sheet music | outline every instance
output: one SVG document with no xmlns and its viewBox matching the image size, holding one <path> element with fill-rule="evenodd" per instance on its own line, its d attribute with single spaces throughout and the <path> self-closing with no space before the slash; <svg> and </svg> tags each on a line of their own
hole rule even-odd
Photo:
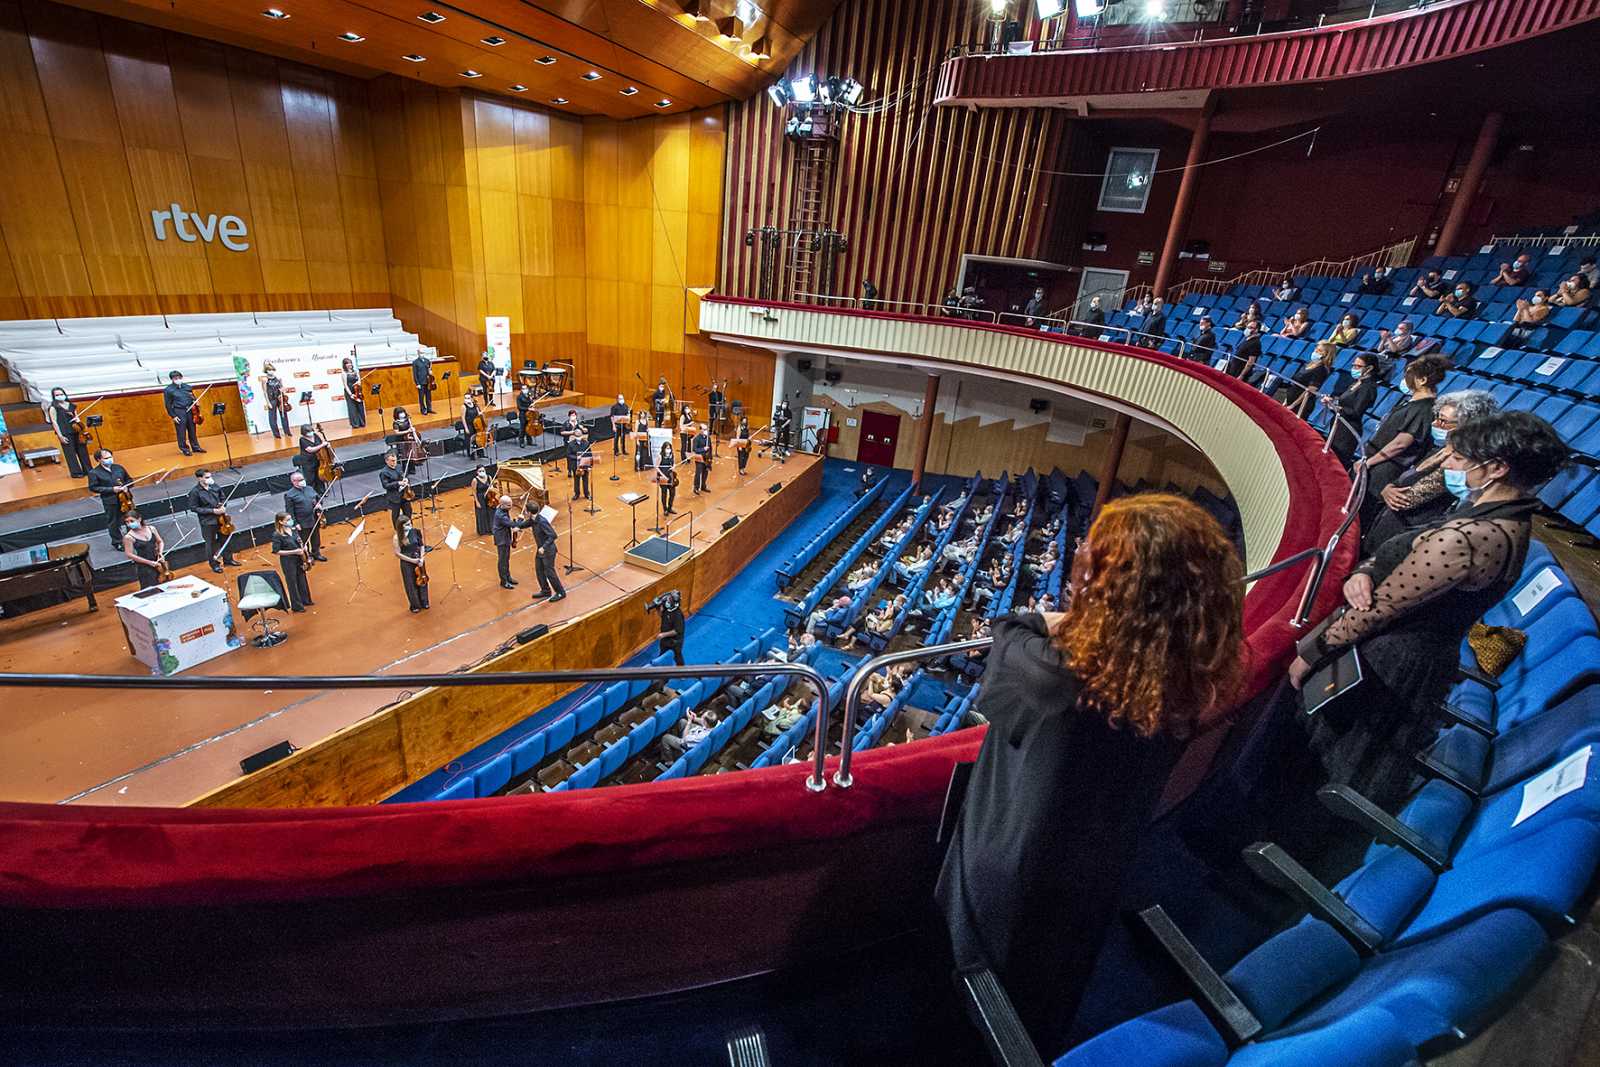
<svg viewBox="0 0 1600 1067">
<path fill-rule="evenodd" d="M 458 527 L 451 525 L 448 530 L 444 541 L 445 545 L 452 551 L 457 550 L 461 542 L 463 536 L 462 532 Z"/>
<path fill-rule="evenodd" d="M 364 531 L 366 521 L 364 517 L 352 531 L 347 540 L 347 545 L 351 545 Z"/>
</svg>

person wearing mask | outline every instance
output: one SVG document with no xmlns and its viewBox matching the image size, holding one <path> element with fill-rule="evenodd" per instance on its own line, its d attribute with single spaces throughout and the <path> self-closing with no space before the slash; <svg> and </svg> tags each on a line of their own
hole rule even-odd
<svg viewBox="0 0 1600 1067">
<path fill-rule="evenodd" d="M 301 427 L 298 442 L 298 450 L 291 462 L 319 494 L 326 489 L 326 484 L 322 481 L 319 471 L 319 453 L 326 449 L 327 442 L 313 424 L 308 423 Z"/>
<path fill-rule="evenodd" d="M 488 498 L 489 492 L 495 488 L 487 465 L 480 463 L 477 467 L 472 484 L 474 504 L 475 531 L 478 536 L 492 534 L 493 510 Z"/>
<path fill-rule="evenodd" d="M 163 406 L 175 425 L 177 443 L 181 453 L 186 456 L 205 451 L 198 443 L 195 418 L 197 405 L 197 399 L 191 387 L 185 383 L 181 372 L 173 371 L 169 373 L 169 384 L 163 389 Z"/>
<path fill-rule="evenodd" d="M 807 710 L 806 700 L 800 694 L 783 698 L 760 714 L 768 720 L 763 728 L 763 735 L 769 739 L 777 737 L 795 726 L 805 717 Z"/>
<path fill-rule="evenodd" d="M 412 376 L 418 395 L 419 413 L 423 415 L 432 414 L 434 410 L 432 398 L 434 383 L 429 358 L 420 352 L 411 363 Z"/>
<path fill-rule="evenodd" d="M 673 507 L 678 479 L 671 442 L 663 442 L 660 451 L 655 469 L 655 476 L 658 486 L 662 513 L 669 516 L 675 514 Z"/>
<path fill-rule="evenodd" d="M 557 563 L 557 532 L 541 511 L 532 518 L 532 529 L 535 540 L 535 574 L 541 588 L 531 596 L 536 600 L 547 598 L 553 603 L 565 599 L 567 595 L 560 579 Z"/>
<path fill-rule="evenodd" d="M 1158 347 L 1166 340 L 1167 314 L 1163 299 L 1155 296 L 1151 302 L 1150 312 L 1142 319 L 1137 335 L 1138 343 L 1145 347 Z"/>
<path fill-rule="evenodd" d="M 1352 368 L 1354 380 L 1344 391 L 1335 396 L 1322 396 L 1318 402 L 1330 409 L 1358 432 L 1362 430 L 1364 418 L 1377 399 L 1378 357 L 1371 353 L 1361 352 L 1354 357 Z M 1343 425 L 1336 425 L 1331 439 L 1330 449 L 1348 470 L 1353 463 L 1358 440 L 1354 433 Z"/>
<path fill-rule="evenodd" d="M 1408 291 L 1409 297 L 1437 300 L 1442 299 L 1449 291 L 1449 286 L 1437 269 L 1432 269 L 1420 274 Z"/>
<path fill-rule="evenodd" d="M 1502 263 L 1497 274 L 1492 283 L 1501 286 L 1511 286 L 1518 287 L 1526 285 L 1532 272 L 1530 255 L 1525 251 L 1516 256 L 1514 260 L 1508 263 Z"/>
<path fill-rule="evenodd" d="M 1199 322 L 1197 331 L 1191 339 L 1188 358 L 1210 365 L 1215 358 L 1217 343 L 1213 320 L 1208 316 L 1203 316 Z"/>
<path fill-rule="evenodd" d="M 612 428 L 613 456 L 621 456 L 625 451 L 625 440 L 631 421 L 631 412 L 623 394 L 619 393 L 610 409 L 610 416 Z"/>
<path fill-rule="evenodd" d="M 651 401 L 655 428 L 663 427 L 669 408 L 672 394 L 668 386 L 665 376 L 661 376 L 651 396 Z"/>
<path fill-rule="evenodd" d="M 273 364 L 269 363 L 262 366 L 265 373 L 264 388 L 269 426 L 275 441 L 291 434 L 290 413 L 293 401 L 286 397 L 284 383 Z"/>
<path fill-rule="evenodd" d="M 1026 326 L 1031 327 L 1038 325 L 1036 320 L 1048 316 L 1048 309 L 1046 305 L 1045 291 L 1043 287 L 1036 287 L 1024 306 L 1023 313 L 1026 317 Z"/>
<path fill-rule="evenodd" d="M 1360 295 L 1387 295 L 1390 290 L 1390 282 L 1387 275 L 1374 272 L 1363 273 L 1356 292 Z"/>
<path fill-rule="evenodd" d="M 688 710 L 679 722 L 677 735 L 670 730 L 661 736 L 662 751 L 667 758 L 674 761 L 682 757 L 687 751 L 708 738 L 717 724 L 716 716 L 709 709 L 702 711 Z"/>
<path fill-rule="evenodd" d="M 360 374 L 352 358 L 345 357 L 342 362 L 343 379 L 349 426 L 353 429 L 365 428 L 366 423 L 366 407 Z"/>
<path fill-rule="evenodd" d="M 1330 335 L 1327 340 L 1340 348 L 1350 347 L 1358 342 L 1362 331 L 1359 326 L 1357 316 L 1352 313 L 1347 313 L 1341 319 Z"/>
<path fill-rule="evenodd" d="M 1551 310 L 1549 294 L 1545 289 L 1538 289 L 1531 297 L 1518 299 L 1515 303 L 1516 309 L 1512 322 L 1520 327 L 1534 327 L 1542 325 L 1548 318 Z"/>
<path fill-rule="evenodd" d="M 1300 339 L 1306 336 L 1314 324 L 1306 307 L 1301 307 L 1293 315 L 1286 317 L 1279 332 L 1280 336 L 1293 339 Z"/>
<path fill-rule="evenodd" d="M 685 617 L 682 610 L 680 597 L 673 593 L 661 607 L 659 613 L 658 653 L 670 653 L 679 667 L 684 665 L 683 649 L 686 626 Z"/>
<path fill-rule="evenodd" d="M 1098 337 L 1106 322 L 1100 296 L 1096 295 L 1091 298 L 1083 320 L 1086 328 L 1081 328 L 1075 331 L 1082 336 Z"/>
<path fill-rule="evenodd" d="M 424 574 L 426 548 L 424 544 L 422 532 L 413 525 L 409 517 L 402 519 L 401 525 L 396 528 L 393 541 L 394 553 L 399 561 L 401 577 L 411 613 L 418 613 L 429 608 L 429 590 Z"/>
<path fill-rule="evenodd" d="M 1592 287 L 1588 284 L 1586 276 L 1580 272 L 1573 275 L 1559 285 L 1556 292 L 1551 298 L 1552 303 L 1560 307 L 1582 308 L 1588 305 L 1592 292 Z"/>
<path fill-rule="evenodd" d="M 407 496 L 411 489 L 408 479 L 399 467 L 397 454 L 391 450 L 384 454 L 384 466 L 379 472 L 381 489 L 391 517 L 392 528 L 399 530 L 402 518 L 409 521 L 413 515 L 413 500 Z"/>
<path fill-rule="evenodd" d="M 1332 783 L 1351 785 L 1378 806 L 1392 811 L 1411 790 L 1415 755 L 1438 735 L 1437 708 L 1456 678 L 1460 646 L 1472 624 L 1514 588 L 1526 558 L 1532 517 L 1540 506 L 1535 491 L 1569 462 L 1570 450 L 1545 420 L 1524 411 L 1501 411 L 1465 422 L 1447 436 L 1449 453 L 1443 461 L 1445 485 L 1460 503 L 1440 521 L 1416 533 L 1405 532 L 1386 541 L 1348 577 L 1344 589 L 1346 607 L 1301 640 L 1289 673 L 1290 683 L 1299 690 L 1319 666 L 1355 647 L 1363 665 L 1359 701 L 1341 701 L 1309 718 L 1310 745 Z"/>
<path fill-rule="evenodd" d="M 103 448 L 97 454 L 98 464 L 88 475 L 88 489 L 99 497 L 105 513 L 110 541 L 113 547 L 121 547 L 123 543 L 123 524 L 124 514 L 119 493 L 125 491 L 131 494 L 133 480 L 127 470 L 114 462 L 112 450 Z"/>
<path fill-rule="evenodd" d="M 741 415 L 735 437 L 735 451 L 737 462 L 737 473 L 742 476 L 746 473 L 746 469 L 752 446 L 750 429 L 747 417 Z"/>
<path fill-rule="evenodd" d="M 486 454 L 485 442 L 480 439 L 479 435 L 484 426 L 483 411 L 474 392 L 469 392 L 462 399 L 462 409 L 458 424 L 458 428 L 463 438 L 468 459 L 483 458 Z"/>
<path fill-rule="evenodd" d="M 518 445 L 525 447 L 530 446 L 534 440 L 529 419 L 534 417 L 533 408 L 536 398 L 531 382 L 525 379 L 521 382 L 515 400 L 518 428 Z"/>
<path fill-rule="evenodd" d="M 1218 522 L 1192 501 L 1156 492 L 1112 500 L 1101 509 L 1072 562 L 1072 594 L 1065 613 L 1004 615 L 992 622 L 992 644 L 977 710 L 989 723 L 935 890 L 956 968 L 987 967 L 998 975 L 1037 1047 L 1055 1056 L 1110 924 L 1116 920 L 1123 882 L 1171 770 L 1200 721 L 1233 705 L 1243 679 L 1243 565 Z"/>
<path fill-rule="evenodd" d="M 125 556 L 136 564 L 136 577 L 141 590 L 159 585 L 164 580 L 160 571 L 166 566 L 163 538 L 154 527 L 144 522 L 136 510 L 126 514 L 124 532 L 121 546 Z"/>
<path fill-rule="evenodd" d="M 1264 320 L 1259 302 L 1252 300 L 1233 325 L 1234 329 L 1243 331 L 1249 324 L 1254 323 L 1260 328 L 1264 328 Z"/>
<path fill-rule="evenodd" d="M 290 475 L 291 487 L 283 496 L 284 509 L 309 551 L 309 558 L 316 561 L 327 561 L 327 557 L 323 554 L 321 532 L 323 508 L 319 496 L 300 471 Z"/>
<path fill-rule="evenodd" d="M 1244 329 L 1244 337 L 1229 357 L 1225 370 L 1228 375 L 1248 382 L 1255 377 L 1255 366 L 1262 353 L 1262 339 L 1260 323 L 1252 320 Z"/>
<path fill-rule="evenodd" d="M 864 279 L 862 283 L 862 309 L 866 311 L 872 311 L 877 309 L 877 303 L 880 293 L 874 282 L 869 279 Z"/>
<path fill-rule="evenodd" d="M 271 550 L 278 558 L 291 611 L 302 614 L 313 603 L 306 573 L 306 560 L 309 550 L 295 531 L 289 514 L 280 512 L 276 516 L 270 543 Z"/>
<path fill-rule="evenodd" d="M 691 406 L 683 405 L 678 417 L 677 428 L 679 443 L 679 454 L 688 456 L 692 453 L 691 442 L 695 432 L 696 424 Z"/>
<path fill-rule="evenodd" d="M 76 404 L 71 401 L 64 389 L 57 387 L 51 391 L 51 401 L 47 409 L 51 423 L 61 445 L 61 450 L 72 478 L 89 478 L 91 467 L 87 442 L 87 431 L 82 425 Z"/>
<path fill-rule="evenodd" d="M 511 516 L 512 501 L 509 494 L 503 494 L 492 518 L 492 536 L 496 551 L 498 575 L 501 587 L 507 589 L 513 588 L 519 583 L 511 576 L 510 557 L 516 530 L 530 528 L 535 521 L 525 516 L 514 520 Z"/>
<path fill-rule="evenodd" d="M 1381 355 L 1388 357 L 1407 357 L 1418 342 L 1418 338 L 1409 319 L 1403 319 L 1391 333 L 1386 327 L 1379 330 L 1380 340 L 1375 350 Z"/>
<path fill-rule="evenodd" d="M 1286 275 L 1282 278 L 1279 286 L 1273 295 L 1274 300 L 1282 302 L 1291 302 L 1299 299 L 1301 291 L 1290 275 Z"/>
<path fill-rule="evenodd" d="M 1370 528 L 1383 508 L 1382 491 L 1429 450 L 1431 442 L 1430 432 L 1437 386 L 1452 365 L 1440 355 L 1424 355 L 1405 366 L 1399 388 L 1406 398 L 1389 410 L 1368 440 L 1364 458 L 1357 463 L 1367 468 L 1366 496 L 1361 505 L 1360 514 L 1363 529 Z"/>
<path fill-rule="evenodd" d="M 1444 315 L 1463 320 L 1474 318 L 1479 309 L 1479 303 L 1473 294 L 1473 287 L 1464 281 L 1457 283 L 1453 289 L 1441 298 L 1435 314 Z"/>
<path fill-rule="evenodd" d="M 1498 403 L 1490 392 L 1479 390 L 1461 390 L 1440 396 L 1435 400 L 1433 423 L 1429 430 L 1429 451 L 1424 457 L 1383 489 L 1379 495 L 1384 505 L 1374 521 L 1362 527 L 1362 551 L 1369 556 L 1385 541 L 1401 532 L 1418 530 L 1441 519 L 1456 501 L 1443 486 L 1443 460 L 1448 456 L 1447 437 L 1462 423 L 1498 411 Z"/>
<path fill-rule="evenodd" d="M 200 469 L 195 473 L 196 483 L 187 494 L 186 506 L 196 516 L 202 537 L 206 545 L 208 562 L 213 573 L 222 573 L 224 566 L 239 566 L 220 531 L 221 518 L 226 514 L 225 497 L 217 487 L 212 473 L 205 469 Z"/>
<path fill-rule="evenodd" d="M 1279 385 L 1273 395 L 1277 401 L 1287 407 L 1295 414 L 1303 418 L 1312 410 L 1313 399 L 1331 374 L 1338 349 L 1332 343 L 1324 341 L 1316 343 L 1311 360 L 1293 374 L 1291 384 L 1286 382 Z"/>
<path fill-rule="evenodd" d="M 774 414 L 772 426 L 773 458 L 781 460 L 785 459 L 791 448 L 792 411 L 786 397 L 781 402 Z"/>
<path fill-rule="evenodd" d="M 575 434 L 568 439 L 567 454 L 573 477 L 572 488 L 572 499 L 592 500 L 591 485 L 591 473 L 594 457 L 586 426 L 580 424 Z"/>
<path fill-rule="evenodd" d="M 479 382 L 479 390 L 483 399 L 484 408 L 486 411 L 494 406 L 497 399 L 496 381 L 499 372 L 491 352 L 485 350 L 481 355 L 476 369 Z"/>
<path fill-rule="evenodd" d="M 691 454 L 695 457 L 694 466 L 693 492 L 698 495 L 709 491 L 708 486 L 709 473 L 712 465 L 712 443 L 707 424 L 701 423 L 698 427 L 698 431 L 690 441 Z"/>
<path fill-rule="evenodd" d="M 639 411 L 634 427 L 634 463 L 636 472 L 642 472 L 650 467 L 650 447 L 648 435 L 649 425 L 646 413 Z"/>
</svg>

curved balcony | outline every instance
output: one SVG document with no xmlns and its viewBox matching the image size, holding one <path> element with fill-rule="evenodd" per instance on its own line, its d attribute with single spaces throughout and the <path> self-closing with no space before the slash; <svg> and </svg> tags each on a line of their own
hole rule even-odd
<svg viewBox="0 0 1600 1067">
<path fill-rule="evenodd" d="M 1600 0 L 1448 0 L 1419 9 L 1344 24 L 1247 37 L 1208 39 L 1180 44 L 1073 50 L 1013 55 L 965 55 L 944 61 L 935 100 L 937 104 L 990 106 L 1091 105 L 1104 108 L 1139 106 L 1188 107 L 1209 91 L 1321 82 L 1377 74 L 1468 55 L 1572 27 L 1600 17 Z"/>
<path fill-rule="evenodd" d="M 789 968 L 829 965 L 907 924 L 931 891 L 941 855 L 933 840 L 953 762 L 974 758 L 984 734 L 972 728 L 945 737 L 860 752 L 853 764 L 854 785 L 810 790 L 804 765 L 557 794 L 345 808 L 178 810 L 0 803 L 0 939 L 27 946 L 29 965 L 0 977 L 0 1022 L 54 1025 L 304 1028 L 517 1013 L 669 993 Z M 1163 421 L 1210 453 L 1241 507 L 1252 564 L 1280 561 L 1326 545 L 1343 523 L 1349 481 L 1310 428 L 1260 392 L 1205 367 L 1141 349 L 998 325 L 708 297 L 701 303 L 701 330 L 753 345 L 815 344 L 859 351 L 892 351 L 911 362 L 954 365 L 1095 395 Z M 1235 719 L 1248 723 L 1292 655 L 1305 568 L 1293 566 L 1260 578 L 1247 593 L 1248 700 L 1196 736 L 1166 791 L 1168 810 L 1203 782 Z M 1355 549 L 1347 537 L 1335 554 L 1312 617 L 1330 610 Z M 148 967 L 150 946 L 159 946 L 161 967 Z"/>
</svg>

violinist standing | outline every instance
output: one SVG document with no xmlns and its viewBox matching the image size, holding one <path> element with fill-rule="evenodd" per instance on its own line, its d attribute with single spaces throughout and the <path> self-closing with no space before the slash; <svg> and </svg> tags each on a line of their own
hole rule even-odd
<svg viewBox="0 0 1600 1067">
<path fill-rule="evenodd" d="M 306 574 L 306 559 L 310 551 L 294 531 L 291 515 L 280 512 L 275 517 L 275 524 L 270 543 L 271 549 L 278 558 L 292 612 L 303 613 L 306 607 L 313 604 Z"/>
<path fill-rule="evenodd" d="M 63 455 L 71 476 L 75 478 L 88 478 L 91 466 L 86 440 L 81 437 L 76 404 L 71 401 L 64 389 L 58 387 L 52 390 L 52 399 L 49 410 L 53 426 L 61 443 Z"/>
<path fill-rule="evenodd" d="M 326 561 L 327 557 L 322 553 L 321 522 L 322 507 L 317 493 L 307 482 L 302 472 L 296 471 L 291 476 L 291 489 L 285 492 L 283 499 L 284 508 L 307 541 L 311 560 Z"/>
<path fill-rule="evenodd" d="M 405 474 L 399 470 L 397 453 L 389 450 L 384 457 L 385 467 L 380 470 L 380 483 L 390 512 L 392 524 L 396 530 L 400 530 L 402 517 L 409 521 L 412 516 L 412 501 L 405 498 L 405 493 L 409 487 Z"/>
<path fill-rule="evenodd" d="M 131 490 L 132 478 L 125 468 L 113 462 L 113 454 L 110 449 L 101 449 L 97 455 L 99 463 L 88 475 L 88 489 L 99 496 L 107 519 L 109 537 L 114 548 L 123 544 L 123 511 L 118 494 L 119 490 Z"/>
<path fill-rule="evenodd" d="M 479 464 L 472 485 L 473 490 L 476 533 L 481 536 L 492 533 L 493 513 L 494 509 L 489 503 L 488 494 L 494 487 L 487 464 Z"/>
<path fill-rule="evenodd" d="M 343 362 L 345 397 L 350 428 L 363 428 L 366 424 L 366 407 L 362 389 L 361 378 L 352 358 L 346 357 Z"/>
<path fill-rule="evenodd" d="M 394 537 L 395 554 L 400 562 L 400 570 L 411 613 L 417 613 L 430 608 L 428 586 L 425 581 L 419 581 L 423 573 L 426 552 L 421 531 L 414 526 L 409 517 L 403 517 Z"/>
<path fill-rule="evenodd" d="M 196 482 L 187 495 L 186 505 L 197 517 L 207 549 L 209 563 L 213 572 L 222 574 L 224 566 L 239 566 L 220 531 L 220 521 L 225 512 L 225 498 L 216 486 L 214 477 L 207 469 L 200 469 L 195 474 Z"/>
</svg>

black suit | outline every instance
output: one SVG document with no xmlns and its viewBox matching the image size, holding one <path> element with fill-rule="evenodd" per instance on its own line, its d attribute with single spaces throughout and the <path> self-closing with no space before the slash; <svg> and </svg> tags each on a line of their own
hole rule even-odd
<svg viewBox="0 0 1600 1067">
<path fill-rule="evenodd" d="M 397 468 L 391 469 L 386 465 L 379 470 L 380 482 L 390 513 L 392 524 L 398 530 L 401 516 L 412 517 L 412 501 L 405 499 L 404 490 L 401 484 L 405 479 L 404 473 Z"/>
<path fill-rule="evenodd" d="M 580 460 L 587 454 L 592 456 L 590 442 L 580 435 L 568 439 L 567 454 L 569 470 L 573 477 L 573 498 L 592 499 L 590 484 L 590 468 L 580 467 Z"/>
<path fill-rule="evenodd" d="M 224 507 L 225 496 L 216 488 L 208 488 L 197 483 L 187 495 L 187 507 L 197 515 L 202 535 L 207 545 L 208 559 L 212 561 L 214 567 L 219 555 L 226 562 L 233 562 L 231 550 L 226 550 L 219 530 L 220 518 L 213 510 Z"/>
<path fill-rule="evenodd" d="M 1143 346 L 1156 347 L 1166 339 L 1166 327 L 1167 317 L 1164 309 L 1157 311 L 1153 311 L 1146 316 L 1135 339 L 1136 343 Z"/>
<path fill-rule="evenodd" d="M 690 446 L 693 453 L 704 457 L 704 461 L 695 461 L 695 467 L 693 487 L 695 492 L 704 492 L 708 490 L 708 480 L 711 463 L 712 450 L 709 436 L 701 432 L 693 438 Z"/>
<path fill-rule="evenodd" d="M 172 383 L 163 389 L 163 404 L 167 413 L 174 421 L 177 443 L 182 453 L 186 455 L 199 448 L 194 418 L 196 398 L 192 388 L 185 383 Z"/>
<path fill-rule="evenodd" d="M 313 557 L 320 557 L 322 553 L 321 531 L 317 513 L 318 495 L 309 484 L 298 488 L 291 488 L 283 494 L 283 510 L 290 515 L 303 535 L 309 534 L 307 543 Z"/>
<path fill-rule="evenodd" d="M 494 387 L 497 369 L 492 358 L 486 355 L 481 357 L 477 368 L 477 372 L 486 407 L 492 403 L 495 395 Z"/>
<path fill-rule="evenodd" d="M 414 383 L 417 389 L 420 414 L 433 414 L 432 394 L 433 390 L 428 383 L 431 376 L 431 363 L 425 355 L 419 355 L 411 364 Z"/>
<path fill-rule="evenodd" d="M 556 565 L 557 543 L 557 535 L 553 526 L 541 515 L 532 520 L 533 535 L 536 543 L 535 573 L 539 583 L 541 593 L 553 593 L 558 596 L 565 596 L 565 591 L 560 579 Z"/>
<path fill-rule="evenodd" d="M 1209 364 L 1214 359 L 1217 343 L 1214 331 L 1210 329 L 1205 329 L 1200 331 L 1193 336 L 1190 350 L 1190 357 L 1195 360 Z"/>
<path fill-rule="evenodd" d="M 317 453 L 307 450 L 320 442 L 320 438 L 315 434 L 306 432 L 308 428 L 302 428 L 299 444 L 300 451 L 293 457 L 292 463 L 302 474 L 310 485 L 320 494 L 326 487 L 319 474 L 319 461 Z"/>
<path fill-rule="evenodd" d="M 655 426 L 659 428 L 663 425 L 666 413 L 668 390 L 659 385 L 652 395 L 652 404 Z"/>
<path fill-rule="evenodd" d="M 99 496 L 106 516 L 110 538 L 114 547 L 120 548 L 122 544 L 122 513 L 116 493 L 116 486 L 129 484 L 133 481 L 126 469 L 115 463 L 97 465 L 88 475 L 88 489 Z"/>
<path fill-rule="evenodd" d="M 524 529 L 533 525 L 534 520 L 522 519 L 513 520 L 507 510 L 502 507 L 495 509 L 492 519 L 492 537 L 496 548 L 499 576 L 502 585 L 510 585 L 513 581 L 510 570 L 510 553 L 512 546 L 512 534 L 515 529 Z"/>
<path fill-rule="evenodd" d="M 535 397 L 530 389 L 518 392 L 516 399 L 519 431 L 518 442 L 521 446 L 531 444 L 532 436 L 529 431 L 528 423 Z"/>
</svg>

